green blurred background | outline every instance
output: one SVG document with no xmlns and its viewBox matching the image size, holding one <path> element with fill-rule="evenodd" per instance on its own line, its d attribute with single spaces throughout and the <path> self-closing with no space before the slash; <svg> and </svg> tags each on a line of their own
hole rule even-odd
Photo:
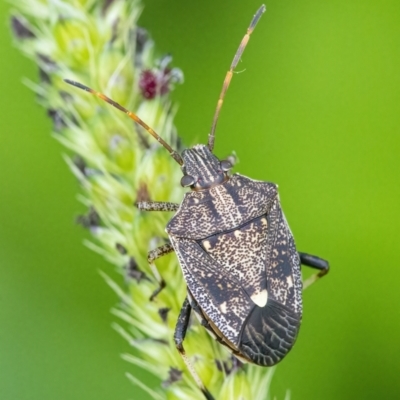
<svg viewBox="0 0 400 400">
<path fill-rule="evenodd" d="M 237 171 L 248 176 L 278 183 L 283 206 L 300 250 L 317 254 L 330 260 L 332 273 L 304 293 L 304 319 L 298 342 L 291 353 L 277 368 L 272 385 L 272 393 L 282 400 L 286 389 L 291 389 L 292 399 L 400 399 L 400 255 L 398 242 L 400 194 L 400 4 L 399 0 L 373 1 L 269 0 L 267 9 L 251 40 L 235 75 L 222 111 L 217 133 L 216 154 L 225 156 L 235 149 L 240 160 Z M 8 5 L 0 2 L 0 108 L 1 112 L 0 161 L 0 400 L 148 399 L 146 395 L 127 381 L 123 372 L 134 370 L 117 355 L 129 350 L 128 345 L 109 327 L 113 319 L 108 310 L 118 301 L 97 273 L 99 269 L 111 272 L 113 268 L 81 245 L 85 232 L 74 224 L 74 217 L 83 210 L 74 197 L 79 188 L 61 157 L 62 147 L 50 137 L 51 124 L 30 90 L 21 83 L 22 76 L 36 80 L 37 69 L 12 46 L 7 19 Z M 177 0 L 145 0 L 141 24 L 150 30 L 160 53 L 172 52 L 175 66 L 183 68 L 186 81 L 173 95 L 180 106 L 175 124 L 187 144 L 205 142 L 224 75 L 240 40 L 260 0 L 222 2 Z"/>
</svg>

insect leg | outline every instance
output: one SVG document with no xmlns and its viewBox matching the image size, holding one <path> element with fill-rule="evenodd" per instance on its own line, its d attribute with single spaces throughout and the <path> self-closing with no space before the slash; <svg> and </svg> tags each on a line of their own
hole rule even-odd
<svg viewBox="0 0 400 400">
<path fill-rule="evenodd" d="M 316 256 L 305 253 L 299 252 L 300 259 L 302 264 L 321 271 L 313 275 L 303 282 L 303 289 L 304 289 L 312 284 L 320 278 L 327 274 L 329 271 L 329 263 L 325 260 Z"/>
<path fill-rule="evenodd" d="M 189 298 L 190 300 L 190 304 L 191 308 L 198 316 L 200 320 L 200 324 L 206 329 L 207 329 L 212 338 L 221 344 L 228 347 L 233 354 L 240 356 L 238 352 L 231 348 L 227 342 L 223 340 L 223 338 L 216 333 L 211 325 L 207 320 L 202 310 L 196 301 L 190 296 Z"/>
<path fill-rule="evenodd" d="M 142 211 L 177 211 L 179 207 L 179 204 L 175 203 L 167 202 L 160 202 L 146 201 L 142 201 L 136 203 L 137 208 Z"/>
<path fill-rule="evenodd" d="M 215 400 L 214 398 L 204 385 L 201 380 L 194 368 L 187 357 L 183 346 L 183 342 L 185 338 L 190 319 L 191 311 L 191 306 L 187 297 L 186 297 L 181 309 L 176 326 L 174 335 L 174 339 L 176 347 L 183 359 L 192 376 L 199 388 L 202 392 L 207 400 Z"/>
<path fill-rule="evenodd" d="M 200 318 L 200 321 L 201 325 L 207 329 L 212 332 L 212 330 L 209 323 L 208 322 L 205 318 L 203 312 L 199 306 L 196 301 L 192 300 L 190 302 L 191 309 L 197 313 Z"/>
<path fill-rule="evenodd" d="M 155 249 L 150 251 L 147 258 L 151 269 L 153 273 L 159 284 L 159 286 L 152 294 L 150 298 L 151 302 L 157 296 L 166 285 L 165 281 L 164 281 L 154 263 L 155 260 L 165 255 L 174 251 L 174 249 L 170 243 L 167 243 Z"/>
</svg>

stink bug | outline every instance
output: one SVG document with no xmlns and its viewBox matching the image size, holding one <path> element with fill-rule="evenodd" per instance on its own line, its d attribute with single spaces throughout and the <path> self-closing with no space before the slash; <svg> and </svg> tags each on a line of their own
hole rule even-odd
<svg viewBox="0 0 400 400">
<path fill-rule="evenodd" d="M 257 23 L 266 8 L 263 4 L 254 16 L 240 44 L 225 78 L 214 117 L 207 145 L 198 145 L 183 151 L 181 155 L 173 149 L 152 129 L 137 116 L 104 95 L 76 82 L 66 80 L 66 82 L 92 93 L 122 111 L 144 128 L 164 147 L 181 167 L 183 174 L 180 185 L 192 189 L 185 196 L 181 204 L 158 202 L 138 202 L 138 209 L 145 211 L 172 211 L 176 213 L 166 227 L 170 242 L 148 253 L 148 261 L 159 278 L 158 273 L 153 263 L 157 258 L 171 252 L 176 252 L 187 286 L 187 295 L 179 316 L 174 335 L 176 346 L 197 383 L 207 399 L 214 399 L 186 358 L 183 344 L 192 308 L 198 315 L 206 329 L 222 344 L 240 360 L 262 366 L 271 366 L 277 363 L 290 351 L 297 337 L 302 317 L 302 287 L 308 285 L 329 271 L 328 262 L 320 258 L 297 251 L 292 234 L 282 211 L 276 185 L 269 182 L 257 181 L 241 175 L 228 173 L 233 164 L 226 160 L 219 160 L 213 153 L 216 126 L 225 95 L 238 62 Z M 303 284 L 301 280 L 301 264 L 320 270 Z M 160 277 L 160 286 L 151 297 L 155 297 L 166 284 Z"/>
</svg>

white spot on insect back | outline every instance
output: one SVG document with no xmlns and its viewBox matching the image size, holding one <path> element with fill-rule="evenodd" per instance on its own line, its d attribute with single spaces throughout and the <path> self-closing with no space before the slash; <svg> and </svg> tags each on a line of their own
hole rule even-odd
<svg viewBox="0 0 400 400">
<path fill-rule="evenodd" d="M 220 308 L 221 312 L 225 314 L 227 311 L 227 306 L 226 302 L 223 302 L 220 306 Z"/>
<path fill-rule="evenodd" d="M 261 218 L 261 222 L 263 227 L 266 227 L 268 225 L 267 220 L 266 218 Z"/>
<path fill-rule="evenodd" d="M 293 285 L 293 280 L 291 276 L 288 276 L 286 279 L 288 287 L 289 288 L 291 288 Z"/>
<path fill-rule="evenodd" d="M 241 234 L 240 230 L 236 230 L 234 231 L 234 235 L 236 238 L 240 238 Z"/>
<path fill-rule="evenodd" d="M 264 307 L 267 303 L 268 297 L 268 293 L 266 289 L 263 289 L 262 291 L 255 294 L 251 296 L 251 300 L 260 307 Z"/>
<path fill-rule="evenodd" d="M 203 241 L 203 245 L 206 251 L 209 251 L 211 249 L 211 245 L 209 241 L 207 240 L 205 241 Z"/>
</svg>

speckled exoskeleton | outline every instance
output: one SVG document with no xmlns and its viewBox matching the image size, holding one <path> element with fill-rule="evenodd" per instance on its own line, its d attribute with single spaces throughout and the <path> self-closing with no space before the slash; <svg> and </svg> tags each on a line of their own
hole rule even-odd
<svg viewBox="0 0 400 400">
<path fill-rule="evenodd" d="M 70 84 L 85 90 L 106 101 L 122 111 L 147 130 L 170 154 L 180 164 L 183 174 L 180 185 L 191 189 L 180 204 L 160 202 L 137 202 L 138 209 L 145 211 L 174 211 L 175 214 L 166 227 L 170 242 L 150 252 L 147 258 L 161 283 L 152 296 L 152 300 L 166 284 L 156 271 L 154 260 L 175 250 L 187 285 L 187 296 L 183 304 L 176 327 L 174 338 L 178 349 L 194 378 L 207 399 L 213 399 L 186 357 L 183 344 L 192 308 L 215 339 L 227 348 L 240 360 L 262 366 L 271 366 L 281 361 L 293 346 L 297 337 L 302 317 L 302 287 L 308 285 L 329 271 L 329 264 L 325 260 L 296 250 L 294 239 L 281 208 L 276 184 L 254 180 L 238 174 L 230 175 L 231 163 L 227 160 L 219 160 L 213 153 L 216 126 L 221 108 L 235 68 L 259 19 L 266 7 L 262 5 L 254 16 L 226 75 L 215 113 L 207 145 L 198 145 L 183 151 L 181 155 L 173 149 L 151 128 L 136 115 L 104 95 L 76 82 L 65 80 Z M 303 284 L 301 278 L 301 263 L 320 270 Z"/>
</svg>

